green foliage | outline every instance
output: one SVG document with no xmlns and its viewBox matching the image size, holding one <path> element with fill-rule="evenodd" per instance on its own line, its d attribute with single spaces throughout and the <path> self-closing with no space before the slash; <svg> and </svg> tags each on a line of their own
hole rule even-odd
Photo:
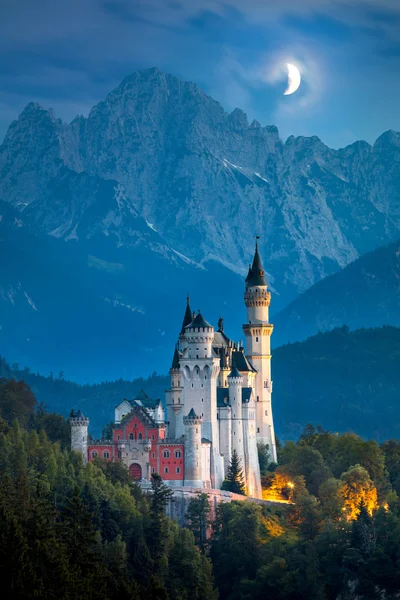
<svg viewBox="0 0 400 600">
<path fill-rule="evenodd" d="M 209 519 L 211 510 L 210 503 L 210 499 L 208 494 L 199 492 L 196 496 L 190 499 L 186 515 L 186 521 L 187 519 L 189 529 L 193 532 L 196 544 L 204 551 L 207 537 L 207 531 L 209 524 Z"/>
<path fill-rule="evenodd" d="M 269 457 L 269 449 L 268 444 L 263 443 L 258 441 L 257 446 L 259 463 L 261 476 L 265 476 L 267 474 L 270 462 Z"/>
<path fill-rule="evenodd" d="M 99 463 L 84 465 L 80 456 L 62 448 L 61 443 L 50 441 L 44 429 L 22 428 L 16 419 L 10 427 L 4 419 L 0 424 L 0 576 L 4 598 L 30 598 L 70 600 L 132 600 L 160 598 L 167 600 L 183 600 L 189 598 L 200 600 L 216 600 L 210 560 L 197 550 L 192 533 L 179 527 L 164 515 L 171 492 L 158 477 L 154 477 L 152 497 L 146 498 L 138 487 L 126 483 L 126 470 L 117 465 Z"/>
<path fill-rule="evenodd" d="M 246 493 L 243 472 L 241 463 L 236 451 L 237 450 L 233 450 L 230 464 L 227 471 L 226 477 L 222 485 L 222 489 L 233 493 L 245 495 Z"/>
</svg>

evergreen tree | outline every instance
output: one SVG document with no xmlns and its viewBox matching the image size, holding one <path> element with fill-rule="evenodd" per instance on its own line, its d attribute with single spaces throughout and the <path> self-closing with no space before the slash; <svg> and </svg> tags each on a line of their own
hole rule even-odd
<svg viewBox="0 0 400 600">
<path fill-rule="evenodd" d="M 167 523 L 165 513 L 168 502 L 173 499 L 173 491 L 168 486 L 164 484 L 160 475 L 154 473 L 151 477 L 152 492 L 151 496 L 150 509 L 151 526 L 148 535 L 148 543 L 154 562 L 158 565 L 163 555 L 166 538 L 166 525 Z"/>
<path fill-rule="evenodd" d="M 242 468 L 238 455 L 235 449 L 232 453 L 231 461 L 227 472 L 226 477 L 222 485 L 222 489 L 233 493 L 245 495 L 246 493 Z"/>
<path fill-rule="evenodd" d="M 190 499 L 186 515 L 189 529 L 193 532 L 196 544 L 204 551 L 207 537 L 207 530 L 209 523 L 209 517 L 211 509 L 209 495 L 205 493 L 197 493 L 196 496 Z"/>
</svg>

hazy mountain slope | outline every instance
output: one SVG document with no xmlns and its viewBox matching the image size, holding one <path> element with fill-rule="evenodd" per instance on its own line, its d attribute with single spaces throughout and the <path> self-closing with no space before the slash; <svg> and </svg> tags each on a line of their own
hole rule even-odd
<svg viewBox="0 0 400 600">
<path fill-rule="evenodd" d="M 306 423 L 320 424 L 329 430 L 340 432 L 352 430 L 363 436 L 381 441 L 400 435 L 398 416 L 400 401 L 398 391 L 400 384 L 400 329 L 388 327 L 350 332 L 345 328 L 312 337 L 304 342 L 282 346 L 273 352 L 273 378 L 274 382 L 273 405 L 275 426 L 280 439 L 296 438 Z M 153 376 L 146 380 L 141 379 L 132 381 L 120 380 L 92 386 L 80 386 L 61 377 L 47 378 L 25 371 L 15 365 L 13 371 L 16 377 L 23 378 L 31 385 L 39 400 L 45 403 L 50 410 L 59 411 L 67 417 L 71 408 L 80 408 L 91 418 L 91 430 L 94 435 L 100 435 L 102 426 L 113 419 L 114 406 L 124 398 L 133 398 L 143 387 L 152 398 L 163 397 L 169 381 L 168 377 Z M 9 371 L 0 360 L 0 376 L 9 376 Z"/>
<path fill-rule="evenodd" d="M 34 234 L 16 215 L 9 205 L 0 203 L 0 255 L 5 259 L 0 261 L 0 352 L 6 354 L 9 358 L 45 372 L 64 370 L 69 377 L 83 381 L 114 379 L 120 376 L 131 377 L 167 369 L 172 358 L 174 344 L 181 325 L 188 288 L 192 291 L 196 307 L 200 306 L 211 320 L 216 322 L 222 309 L 227 322 L 239 329 L 242 318 L 234 300 L 241 306 L 243 283 L 238 276 L 219 265 L 211 265 L 209 270 L 201 269 L 177 257 L 176 263 L 142 245 L 128 248 L 116 247 L 110 236 L 95 235 L 86 241 L 64 240 L 41 234 Z M 214 307 L 206 284 L 218 289 L 222 306 Z"/>
<path fill-rule="evenodd" d="M 301 340 L 318 332 L 332 329 L 345 324 L 352 328 L 379 326 L 390 324 L 400 326 L 400 241 L 399 241 L 364 255 L 339 272 L 324 279 L 305 292 L 278 314 L 274 316 L 275 331 L 273 336 L 275 345 L 290 341 Z"/>
</svg>

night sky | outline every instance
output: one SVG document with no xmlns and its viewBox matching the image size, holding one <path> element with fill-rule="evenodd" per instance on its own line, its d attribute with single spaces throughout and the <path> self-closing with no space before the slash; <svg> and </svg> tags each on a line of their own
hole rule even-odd
<svg viewBox="0 0 400 600">
<path fill-rule="evenodd" d="M 290 135 L 317 135 L 330 146 L 340 147 L 362 138 L 372 143 L 386 129 L 400 130 L 400 0 L 278 0 L 274 2 L 257 0 L 188 0 L 184 2 L 161 0 L 0 0 L 0 141 L 11 122 L 29 101 L 37 101 L 67 122 L 79 114 L 85 114 L 126 76 L 135 70 L 154 66 L 182 78 L 194 81 L 230 111 L 237 106 L 244 109 L 251 120 L 256 117 L 262 125 L 277 124 L 283 139 Z M 284 65 L 293 61 L 300 69 L 303 79 L 300 89 L 292 96 L 283 96 L 285 85 Z"/>
</svg>

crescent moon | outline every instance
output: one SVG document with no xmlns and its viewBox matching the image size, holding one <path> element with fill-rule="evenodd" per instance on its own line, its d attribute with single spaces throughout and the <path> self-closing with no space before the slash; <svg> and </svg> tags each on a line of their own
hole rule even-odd
<svg viewBox="0 0 400 600">
<path fill-rule="evenodd" d="M 294 65 L 290 63 L 287 63 L 288 75 L 288 86 L 283 95 L 288 95 L 292 94 L 297 91 L 300 85 L 301 81 L 301 77 L 299 69 Z"/>
</svg>

